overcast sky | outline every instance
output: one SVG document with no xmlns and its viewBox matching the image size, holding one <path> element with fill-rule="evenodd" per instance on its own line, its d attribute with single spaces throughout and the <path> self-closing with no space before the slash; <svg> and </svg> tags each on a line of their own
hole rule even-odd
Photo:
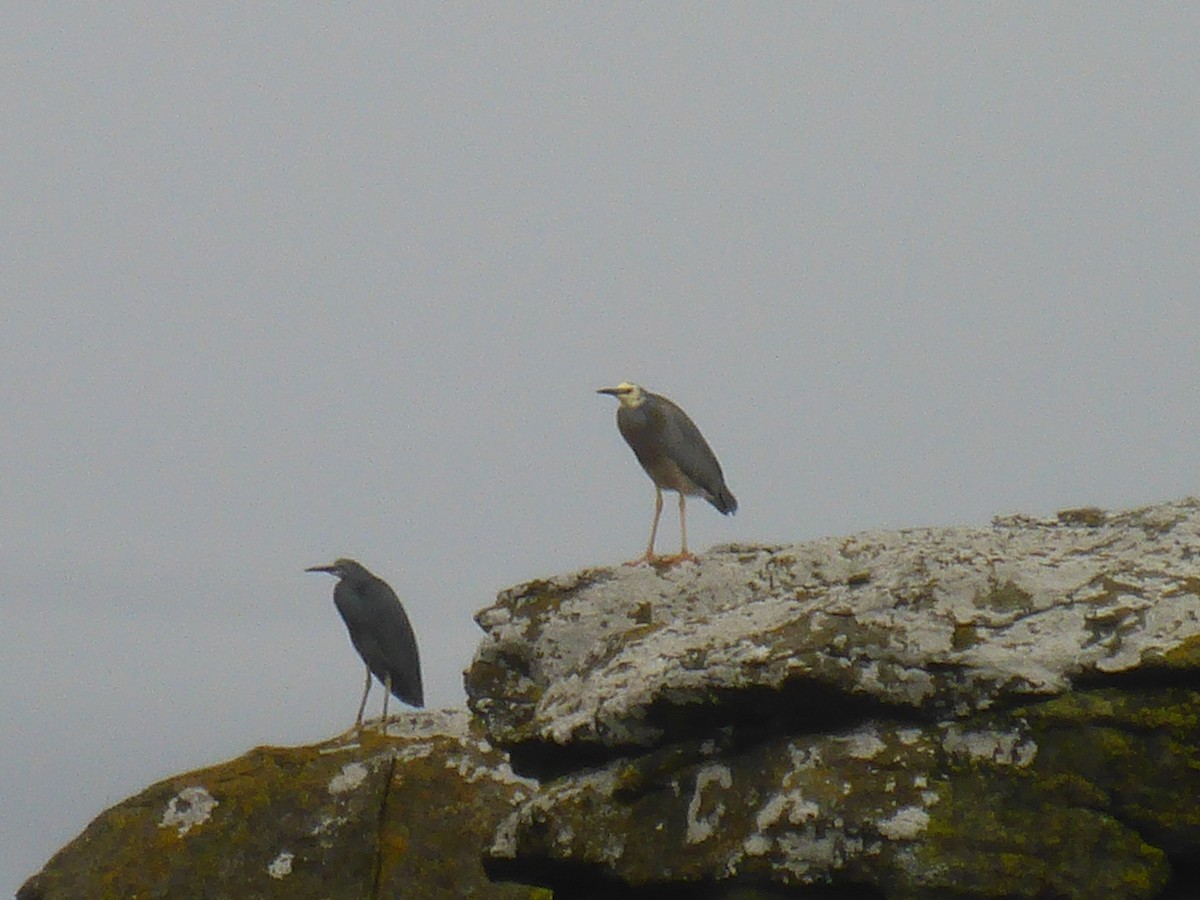
<svg viewBox="0 0 1200 900">
<path fill-rule="evenodd" d="M 693 502 L 690 543 L 793 541 L 878 527 L 987 522 L 993 514 L 1093 504 L 1121 508 L 1196 493 L 1200 316 L 1200 5 L 1086 2 L 1049 4 L 512 5 L 10 4 L 0 22 L 4 107 L 0 271 L 0 892 L 13 890 L 101 810 L 160 778 L 235 756 L 253 746 L 323 740 L 352 723 L 363 673 L 331 601 L 333 580 L 302 568 L 353 555 L 396 587 L 418 632 L 430 705 L 461 704 L 461 676 L 479 636 L 471 617 L 501 589 L 529 578 L 630 559 L 645 546 L 654 490 L 615 430 L 615 402 L 594 389 L 629 379 L 677 400 L 705 432 L 741 505 L 732 519 Z M 660 546 L 678 545 L 674 505 L 667 505 Z"/>
</svg>

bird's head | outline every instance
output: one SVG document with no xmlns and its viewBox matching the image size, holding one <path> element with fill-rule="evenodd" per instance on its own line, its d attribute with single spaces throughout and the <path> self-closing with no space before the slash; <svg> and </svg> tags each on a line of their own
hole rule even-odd
<svg viewBox="0 0 1200 900">
<path fill-rule="evenodd" d="M 645 400 L 645 392 L 639 385 L 628 382 L 623 382 L 615 387 L 599 389 L 597 393 L 612 395 L 617 398 L 623 407 L 635 408 L 641 405 Z"/>
<path fill-rule="evenodd" d="M 306 568 L 305 572 L 323 572 L 331 574 L 339 578 L 344 578 L 351 577 L 363 571 L 363 567 L 359 563 L 354 560 L 346 558 L 340 558 L 331 564 L 323 566 L 317 566 Z"/>
</svg>

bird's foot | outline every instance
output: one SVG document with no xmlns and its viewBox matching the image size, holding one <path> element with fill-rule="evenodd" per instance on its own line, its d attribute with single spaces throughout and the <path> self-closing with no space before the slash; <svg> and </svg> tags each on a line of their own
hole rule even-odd
<svg viewBox="0 0 1200 900">
<path fill-rule="evenodd" d="M 649 565 L 659 568 L 667 568 L 683 562 L 700 562 L 699 557 L 689 552 L 665 556 L 661 556 L 648 552 L 642 556 L 624 563 L 629 566 Z"/>
</svg>

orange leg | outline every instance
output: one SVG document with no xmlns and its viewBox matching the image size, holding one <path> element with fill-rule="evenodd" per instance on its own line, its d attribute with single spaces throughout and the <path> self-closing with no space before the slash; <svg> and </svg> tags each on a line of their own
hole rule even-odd
<svg viewBox="0 0 1200 900">
<path fill-rule="evenodd" d="M 679 506 L 681 537 L 681 552 L 676 556 L 664 557 L 663 561 L 672 564 L 685 561 L 691 561 L 695 562 L 699 559 L 688 551 L 687 543 L 686 522 L 686 497 L 684 493 L 680 492 L 679 497 Z"/>
<path fill-rule="evenodd" d="M 681 535 L 681 558 L 686 558 L 690 557 L 687 546 L 686 519 L 686 497 L 684 493 L 680 492 L 679 497 L 679 508 Z"/>
<path fill-rule="evenodd" d="M 646 552 L 644 555 L 627 563 L 629 565 L 639 565 L 645 563 L 653 563 L 657 558 L 654 553 L 654 547 L 659 521 L 663 506 L 663 501 L 662 490 L 656 484 L 656 493 L 655 512 Z"/>
</svg>

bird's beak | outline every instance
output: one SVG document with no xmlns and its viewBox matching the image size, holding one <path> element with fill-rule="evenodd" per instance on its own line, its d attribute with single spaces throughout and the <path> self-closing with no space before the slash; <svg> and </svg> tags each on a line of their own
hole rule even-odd
<svg viewBox="0 0 1200 900">
<path fill-rule="evenodd" d="M 611 387 L 607 388 L 598 389 L 596 392 L 600 394 L 605 394 L 617 397 L 621 392 L 619 388 Z"/>
<path fill-rule="evenodd" d="M 314 572 L 335 573 L 336 567 L 332 565 L 328 565 L 326 566 L 318 566 L 310 567 L 305 569 L 306 572 Z"/>
</svg>

